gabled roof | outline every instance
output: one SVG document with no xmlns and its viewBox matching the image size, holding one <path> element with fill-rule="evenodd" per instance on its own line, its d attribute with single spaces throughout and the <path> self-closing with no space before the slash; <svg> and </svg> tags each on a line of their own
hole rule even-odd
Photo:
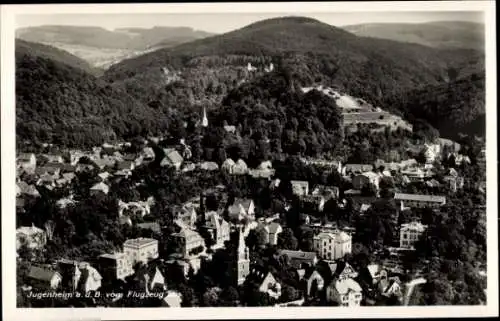
<svg viewBox="0 0 500 321">
<path fill-rule="evenodd" d="M 316 252 L 292 251 L 294 250 L 281 250 L 279 253 L 281 257 L 281 255 L 286 255 L 292 260 L 296 260 L 313 261 L 317 256 Z"/>
<path fill-rule="evenodd" d="M 362 290 L 360 286 L 357 282 L 350 278 L 346 278 L 348 279 L 336 280 L 333 281 L 335 288 L 339 294 L 343 295 L 346 294 L 351 291 L 356 292 L 361 292 Z"/>
<path fill-rule="evenodd" d="M 109 189 L 109 186 L 102 182 L 100 182 L 91 187 L 91 190 L 95 190 L 102 191 L 105 193 L 108 193 Z"/>
<path fill-rule="evenodd" d="M 183 158 L 175 149 L 171 148 L 166 148 L 168 149 L 164 149 L 165 157 L 170 163 L 174 164 L 181 163 L 183 160 Z"/>
<path fill-rule="evenodd" d="M 253 200 L 251 199 L 235 198 L 234 202 L 232 206 L 237 206 L 241 205 L 246 211 L 250 208 L 250 206 L 253 202 Z"/>
<path fill-rule="evenodd" d="M 415 194 L 395 193 L 394 198 L 396 200 L 420 201 L 439 203 L 444 203 L 446 199 L 445 196 L 429 195 Z"/>
</svg>

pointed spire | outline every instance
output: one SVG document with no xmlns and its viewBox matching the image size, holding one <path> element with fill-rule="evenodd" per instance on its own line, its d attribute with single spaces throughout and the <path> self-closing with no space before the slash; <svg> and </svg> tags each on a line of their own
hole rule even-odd
<svg viewBox="0 0 500 321">
<path fill-rule="evenodd" d="M 204 106 L 203 108 L 203 112 L 202 125 L 203 127 L 207 127 L 208 125 L 208 120 L 206 112 L 206 108 Z"/>
</svg>

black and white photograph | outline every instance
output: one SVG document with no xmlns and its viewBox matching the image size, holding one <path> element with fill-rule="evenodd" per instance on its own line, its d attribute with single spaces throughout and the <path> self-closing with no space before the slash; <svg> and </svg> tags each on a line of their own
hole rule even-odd
<svg viewBox="0 0 500 321">
<path fill-rule="evenodd" d="M 153 316 L 168 318 L 195 318 L 249 318 L 318 317 L 377 316 L 375 309 L 414 316 L 427 312 L 434 316 L 498 316 L 498 287 L 496 105 L 495 2 L 475 1 L 414 3 L 406 2 L 259 3 L 127 4 L 2 6 L 2 223 L 4 303 L 8 299 L 9 313 L 67 319 L 106 314 L 106 319 Z"/>
</svg>

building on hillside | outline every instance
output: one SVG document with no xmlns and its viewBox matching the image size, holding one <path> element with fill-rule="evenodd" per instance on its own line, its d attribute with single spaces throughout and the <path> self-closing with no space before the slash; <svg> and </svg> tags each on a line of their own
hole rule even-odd
<svg viewBox="0 0 500 321">
<path fill-rule="evenodd" d="M 338 199 L 339 197 L 339 188 L 335 186 L 316 185 L 314 189 L 312 190 L 311 195 L 320 195 L 324 197 L 326 202 L 327 201 L 331 199 Z"/>
<path fill-rule="evenodd" d="M 262 267 L 256 266 L 251 269 L 250 273 L 247 278 L 249 282 L 256 284 L 260 292 L 268 294 L 271 298 L 278 299 L 281 295 L 281 284 L 277 282 L 277 281 L 271 272 Z"/>
<path fill-rule="evenodd" d="M 255 220 L 255 206 L 253 200 L 249 199 L 236 198 L 233 203 L 233 204 L 228 207 L 228 213 L 231 220 L 241 220 L 246 219 L 251 220 Z"/>
<path fill-rule="evenodd" d="M 180 232 L 176 233 L 172 235 L 173 238 L 177 238 L 179 241 L 180 247 L 178 250 L 180 254 L 181 254 L 183 258 L 187 258 L 198 257 L 204 250 L 205 242 L 198 232 L 194 231 L 187 227 L 183 227 Z"/>
<path fill-rule="evenodd" d="M 364 173 L 356 175 L 352 178 L 352 184 L 354 189 L 360 190 L 364 187 L 370 184 L 374 186 L 378 191 L 379 188 L 379 184 L 381 176 L 373 172 L 364 172 Z"/>
<path fill-rule="evenodd" d="M 62 280 L 63 284 L 68 286 L 72 291 L 80 291 L 85 292 L 94 291 L 98 290 L 101 286 L 102 277 L 96 269 L 86 262 L 79 262 L 71 260 L 62 259 L 57 262 L 59 268 L 61 272 Z"/>
<path fill-rule="evenodd" d="M 440 156 L 441 150 L 441 146 L 438 144 L 425 144 L 424 154 L 426 159 L 426 163 L 432 163 Z"/>
<path fill-rule="evenodd" d="M 318 255 L 324 259 L 329 260 L 335 260 L 343 257 L 347 254 L 351 253 L 352 240 L 351 236 L 346 233 L 342 231 L 338 231 L 335 233 L 321 233 L 313 237 L 313 245 L 314 249 Z"/>
<path fill-rule="evenodd" d="M 395 193 L 394 200 L 399 204 L 401 208 L 409 207 L 410 208 L 414 207 L 417 208 L 429 207 L 433 207 L 433 208 L 442 206 L 446 204 L 446 196 L 429 195 L 415 194 Z"/>
<path fill-rule="evenodd" d="M 256 228 L 264 232 L 265 238 L 265 243 L 271 245 L 277 245 L 278 237 L 278 236 L 283 230 L 280 224 L 276 222 L 272 222 L 268 224 L 264 223 L 260 223 L 258 227 Z"/>
<path fill-rule="evenodd" d="M 230 228 L 229 223 L 222 218 L 217 212 L 211 212 L 212 214 L 208 216 L 208 218 L 205 226 L 210 233 L 215 244 L 212 247 L 215 249 L 224 247 L 226 241 L 230 241 Z"/>
<path fill-rule="evenodd" d="M 238 159 L 238 160 L 234 166 L 232 168 L 232 174 L 235 175 L 243 175 L 247 174 L 249 170 L 247 165 L 242 159 Z"/>
<path fill-rule="evenodd" d="M 400 248 L 412 248 L 414 244 L 418 241 L 427 228 L 427 226 L 415 221 L 407 224 L 402 224 L 400 228 Z"/>
<path fill-rule="evenodd" d="M 21 181 L 17 183 L 17 185 L 19 188 L 20 197 L 21 196 L 27 196 L 36 198 L 41 196 L 35 185 L 30 185 L 23 181 Z"/>
<path fill-rule="evenodd" d="M 309 269 L 304 270 L 304 274 L 301 281 L 302 281 L 303 286 L 302 287 L 307 297 L 313 297 L 317 296 L 318 292 L 323 290 L 324 286 L 324 280 L 320 273 L 316 270 L 311 268 Z"/>
<path fill-rule="evenodd" d="M 160 161 L 160 166 L 164 166 L 173 167 L 177 170 L 179 170 L 181 166 L 183 161 L 183 157 L 173 148 L 167 148 L 163 150 L 165 155 L 161 162 Z"/>
<path fill-rule="evenodd" d="M 219 170 L 219 166 L 214 162 L 202 162 L 200 165 L 200 169 L 208 171 L 212 171 Z"/>
<path fill-rule="evenodd" d="M 291 182 L 293 194 L 299 196 L 309 195 L 309 183 L 306 181 L 302 181 L 292 180 Z"/>
<path fill-rule="evenodd" d="M 34 288 L 44 290 L 55 290 L 59 288 L 62 281 L 62 277 L 60 273 L 51 269 L 35 266 L 31 266 L 28 273 L 27 279 L 27 283 Z"/>
<path fill-rule="evenodd" d="M 126 240 L 123 245 L 124 251 L 132 265 L 136 264 L 138 262 L 142 262 L 147 264 L 149 260 L 158 258 L 158 241 L 154 239 L 150 238 L 139 238 Z"/>
<path fill-rule="evenodd" d="M 362 287 L 354 280 L 350 278 L 346 279 L 335 279 L 327 286 L 326 293 L 326 297 L 328 302 L 333 302 L 337 304 L 342 307 L 356 307 L 360 305 L 362 298 Z"/>
<path fill-rule="evenodd" d="M 221 169 L 225 172 L 229 174 L 232 174 L 233 170 L 233 168 L 236 164 L 231 158 L 227 158 L 223 163 L 221 166 Z"/>
<path fill-rule="evenodd" d="M 403 296 L 402 285 L 400 280 L 399 277 L 395 276 L 393 277 L 387 277 L 381 278 L 377 285 L 377 289 L 379 293 L 383 296 L 388 298 L 393 297 L 395 297 L 399 299 L 397 300 L 402 300 Z"/>
<path fill-rule="evenodd" d="M 373 165 L 369 164 L 347 164 L 341 169 L 341 174 L 345 176 L 351 174 L 359 174 L 367 172 L 373 171 Z"/>
<path fill-rule="evenodd" d="M 225 131 L 229 133 L 233 133 L 233 135 L 236 131 L 236 127 L 232 125 L 225 125 L 224 128 Z"/>
<path fill-rule="evenodd" d="M 46 245 L 47 241 L 47 236 L 45 231 L 32 225 L 33 226 L 25 226 L 19 227 L 16 231 L 16 249 L 19 249 L 22 245 L 26 245 L 30 249 L 38 249 L 42 248 Z"/>
<path fill-rule="evenodd" d="M 90 188 L 90 193 L 92 196 L 103 195 L 107 195 L 109 192 L 109 186 L 102 182 L 96 184 Z"/>
<path fill-rule="evenodd" d="M 443 181 L 447 183 L 450 189 L 454 192 L 455 192 L 459 189 L 462 189 L 464 185 L 464 178 L 462 177 L 458 177 L 450 175 L 448 175 L 443 178 Z"/>
<path fill-rule="evenodd" d="M 114 280 L 118 279 L 125 280 L 126 277 L 134 273 L 132 262 L 130 261 L 128 256 L 124 253 L 110 253 L 108 254 L 104 254 L 99 256 L 97 262 L 98 269 L 105 280 Z"/>
<path fill-rule="evenodd" d="M 297 269 L 304 269 L 313 267 L 318 263 L 318 258 L 316 252 L 292 251 L 294 250 L 281 250 L 279 253 L 279 257 L 286 256 L 289 261 L 291 266 Z"/>
<path fill-rule="evenodd" d="M 21 153 L 17 158 L 16 163 L 17 161 L 17 166 L 23 170 L 29 173 L 34 173 L 36 168 L 37 160 L 35 154 L 31 153 Z"/>
<path fill-rule="evenodd" d="M 325 199 L 326 198 L 321 195 L 302 195 L 300 199 L 302 206 L 303 210 L 307 212 L 312 211 L 316 211 L 323 212 L 325 203 Z"/>
</svg>

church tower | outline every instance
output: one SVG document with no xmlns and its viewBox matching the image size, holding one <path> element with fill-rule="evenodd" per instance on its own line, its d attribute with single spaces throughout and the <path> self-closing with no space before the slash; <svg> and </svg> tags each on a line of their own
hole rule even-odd
<svg viewBox="0 0 500 321">
<path fill-rule="evenodd" d="M 202 123 L 201 123 L 203 127 L 207 127 L 208 125 L 208 120 L 206 112 L 206 108 L 204 106 L 203 109 Z"/>
<path fill-rule="evenodd" d="M 237 284 L 239 285 L 243 284 L 247 276 L 249 275 L 250 269 L 249 250 L 245 243 L 244 235 L 241 225 L 238 231 L 239 237 L 237 253 L 237 265 L 236 269 L 237 277 Z"/>
</svg>

